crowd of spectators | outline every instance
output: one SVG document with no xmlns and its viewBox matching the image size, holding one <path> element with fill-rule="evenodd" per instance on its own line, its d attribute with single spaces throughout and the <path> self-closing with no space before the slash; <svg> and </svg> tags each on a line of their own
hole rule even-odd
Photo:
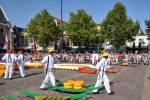
<svg viewBox="0 0 150 100">
<path fill-rule="evenodd" d="M 95 52 L 91 53 L 87 52 L 83 53 L 79 53 L 63 52 L 56 52 L 55 54 L 55 58 L 58 64 L 59 63 L 87 63 L 91 64 L 90 63 L 95 65 L 101 58 L 100 54 L 99 54 Z M 116 62 L 116 64 L 122 64 L 124 62 L 128 62 L 130 64 L 143 64 L 148 65 L 150 61 L 150 54 L 148 53 L 140 53 L 137 52 L 133 53 L 110 53 L 110 61 L 112 62 Z M 32 53 L 25 52 L 24 54 L 26 57 L 26 61 L 31 62 L 36 61 L 40 61 L 46 54 L 47 53 L 40 52 L 39 51 L 35 57 Z M 1 58 L 3 57 L 5 53 L 0 53 L 0 61 L 1 63 Z M 17 56 L 17 53 L 13 53 L 16 54 Z"/>
</svg>

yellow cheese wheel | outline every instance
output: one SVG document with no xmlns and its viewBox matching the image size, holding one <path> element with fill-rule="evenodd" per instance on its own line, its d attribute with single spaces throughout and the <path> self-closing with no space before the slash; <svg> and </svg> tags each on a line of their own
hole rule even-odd
<svg viewBox="0 0 150 100">
<path fill-rule="evenodd" d="M 5 70 L 1 70 L 0 68 L 0 72 L 5 73 Z"/>
<path fill-rule="evenodd" d="M 67 80 L 66 82 L 70 83 L 71 84 L 72 84 L 76 81 L 72 80 Z"/>
<path fill-rule="evenodd" d="M 83 84 L 79 83 L 74 83 L 73 87 L 74 86 L 77 87 L 75 86 L 79 87 L 77 86 L 83 86 Z"/>
<path fill-rule="evenodd" d="M 0 69 L 5 70 L 7 68 L 4 66 L 0 66 Z"/>
<path fill-rule="evenodd" d="M 2 73 L 0 73 L 0 77 L 4 76 L 4 74 Z"/>
<path fill-rule="evenodd" d="M 0 76 L 4 76 L 5 72 L 5 70 L 0 70 Z"/>
<path fill-rule="evenodd" d="M 64 86 L 72 86 L 73 84 L 69 82 L 64 82 Z"/>
<path fill-rule="evenodd" d="M 35 96 L 35 100 L 50 100 L 50 97 L 48 96 Z"/>
<path fill-rule="evenodd" d="M 77 86 L 79 87 L 74 86 L 73 89 L 82 89 L 84 87 L 80 86 Z"/>
<path fill-rule="evenodd" d="M 80 86 L 84 86 L 84 81 L 83 80 L 79 80 L 74 82 L 74 86 L 78 86 L 76 87 Z"/>
<path fill-rule="evenodd" d="M 6 67 L 5 68 L 6 64 L 4 63 L 0 63 L 0 69 L 4 70 Z"/>
<path fill-rule="evenodd" d="M 70 89 L 74 87 L 72 86 L 68 86 L 64 85 L 64 88 L 69 88 Z"/>
<path fill-rule="evenodd" d="M 29 62 L 25 63 L 25 67 L 28 68 L 41 68 L 42 66 L 42 64 L 37 62 L 36 63 L 32 63 Z"/>
</svg>

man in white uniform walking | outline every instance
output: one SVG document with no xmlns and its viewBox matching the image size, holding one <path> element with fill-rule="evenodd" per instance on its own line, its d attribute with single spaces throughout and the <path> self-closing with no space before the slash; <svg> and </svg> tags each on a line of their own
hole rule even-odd
<svg viewBox="0 0 150 100">
<path fill-rule="evenodd" d="M 109 80 L 106 74 L 106 71 L 108 67 L 107 65 L 108 61 L 107 61 L 109 54 L 107 53 L 103 53 L 102 57 L 103 57 L 100 61 L 96 66 L 98 75 L 97 77 L 97 81 L 95 85 L 95 87 L 100 87 L 100 86 L 102 83 L 103 81 L 104 85 L 104 86 L 106 90 L 107 94 L 110 94 L 108 95 L 112 94 L 113 94 L 113 93 L 110 88 L 110 85 Z M 98 89 L 94 89 L 93 92 L 94 93 L 98 93 Z"/>
<path fill-rule="evenodd" d="M 23 55 L 23 51 L 21 49 L 19 52 L 18 61 L 19 69 L 21 77 L 25 77 L 25 68 L 24 70 L 25 62 L 25 58 L 26 60 L 24 53 Z"/>
<path fill-rule="evenodd" d="M 45 64 L 45 68 L 44 66 L 46 75 L 44 80 L 40 88 L 40 89 L 44 89 L 48 88 L 46 84 L 49 82 L 50 79 L 52 85 L 55 86 L 55 78 L 53 74 L 54 62 L 55 64 L 54 55 L 54 50 L 52 49 L 48 51 L 49 54 L 43 58 L 44 59 L 40 62 L 43 64 Z"/>
<path fill-rule="evenodd" d="M 13 51 L 12 50 L 8 50 L 7 53 L 8 54 L 5 54 L 2 58 L 2 60 L 6 62 L 6 67 L 5 74 L 4 78 L 5 80 L 9 78 L 10 79 L 12 79 L 13 69 L 15 62 L 16 64 L 17 58 L 13 53 L 12 55 Z"/>
</svg>

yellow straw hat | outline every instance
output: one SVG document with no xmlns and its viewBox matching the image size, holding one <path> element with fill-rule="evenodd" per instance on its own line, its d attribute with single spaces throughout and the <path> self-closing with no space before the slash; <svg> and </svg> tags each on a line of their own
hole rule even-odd
<svg viewBox="0 0 150 100">
<path fill-rule="evenodd" d="M 106 57 L 110 55 L 106 52 L 105 51 L 102 55 L 102 57 Z"/>
<path fill-rule="evenodd" d="M 54 52 L 55 51 L 54 48 L 49 48 L 48 51 L 48 53 Z"/>
</svg>

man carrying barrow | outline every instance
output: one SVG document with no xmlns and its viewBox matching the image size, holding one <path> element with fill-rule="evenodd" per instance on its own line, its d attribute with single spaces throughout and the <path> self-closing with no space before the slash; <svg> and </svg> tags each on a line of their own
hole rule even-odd
<svg viewBox="0 0 150 100">
<path fill-rule="evenodd" d="M 41 62 L 41 63 L 45 65 L 45 67 L 44 67 L 46 75 L 44 80 L 40 88 L 40 89 L 44 90 L 44 89 L 48 88 L 46 84 L 49 82 L 50 79 L 52 85 L 55 86 L 55 76 L 53 74 L 54 62 L 55 64 L 54 55 L 54 50 L 52 49 L 51 48 L 48 52 L 49 54 L 45 56 Z"/>
<path fill-rule="evenodd" d="M 103 81 L 104 85 L 104 86 L 108 95 L 114 94 L 115 93 L 111 91 L 110 86 L 109 80 L 106 74 L 106 71 L 108 68 L 107 64 L 108 66 L 108 59 L 107 61 L 109 54 L 105 52 L 102 54 L 102 58 L 103 57 L 99 62 L 99 64 L 98 62 L 96 66 L 98 75 L 97 78 L 97 80 L 95 86 L 96 87 L 100 87 L 100 86 L 102 83 Z M 94 89 L 93 92 L 94 93 L 98 93 L 98 89 Z"/>
</svg>

